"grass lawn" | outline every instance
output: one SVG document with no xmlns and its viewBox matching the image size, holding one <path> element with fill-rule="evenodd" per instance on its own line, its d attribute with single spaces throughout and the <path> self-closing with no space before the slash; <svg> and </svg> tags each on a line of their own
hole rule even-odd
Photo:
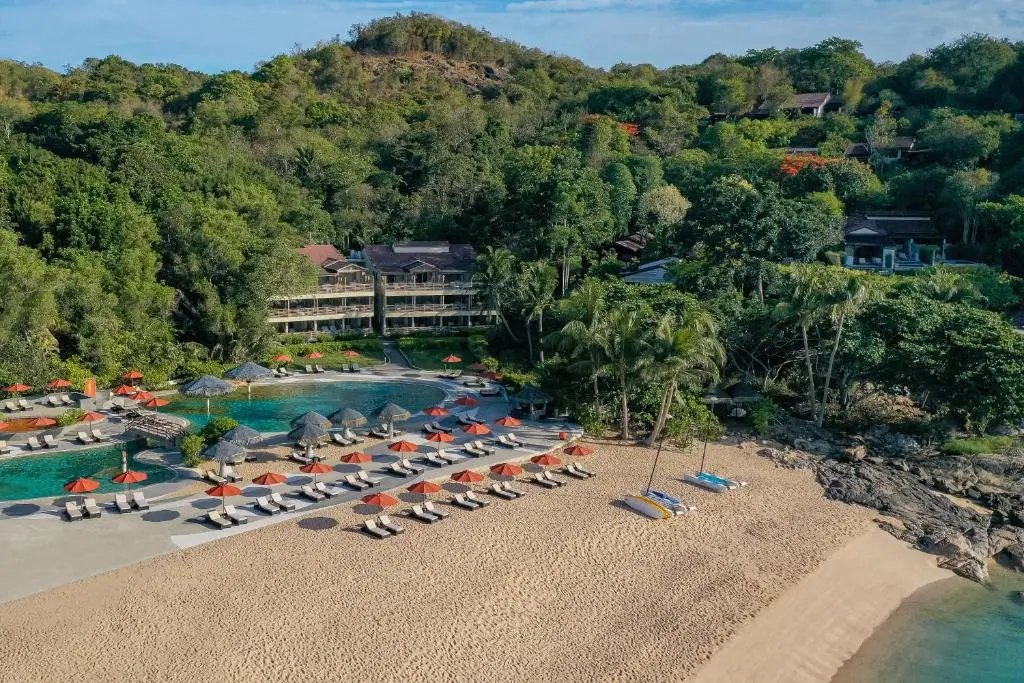
<svg viewBox="0 0 1024 683">
<path fill-rule="evenodd" d="M 308 359 L 299 353 L 292 350 L 286 350 L 285 353 L 291 355 L 293 360 L 290 366 L 318 365 L 330 370 L 340 369 L 343 364 L 357 363 L 363 367 L 383 364 L 386 360 L 382 348 L 358 350 L 359 356 L 350 358 L 343 355 L 343 350 L 320 351 L 324 354 L 322 359 Z M 303 350 L 311 348 L 307 345 L 303 345 Z M 279 364 L 272 363 L 267 367 L 272 367 Z"/>
</svg>

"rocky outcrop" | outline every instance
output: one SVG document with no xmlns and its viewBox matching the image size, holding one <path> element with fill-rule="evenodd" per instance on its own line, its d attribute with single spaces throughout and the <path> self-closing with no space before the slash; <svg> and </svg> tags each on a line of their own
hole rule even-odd
<svg viewBox="0 0 1024 683">
<path fill-rule="evenodd" d="M 757 455 L 775 462 L 777 466 L 789 469 L 805 469 L 811 466 L 811 461 L 807 454 L 796 451 L 781 450 L 774 448 L 762 448 L 757 451 Z"/>
</svg>

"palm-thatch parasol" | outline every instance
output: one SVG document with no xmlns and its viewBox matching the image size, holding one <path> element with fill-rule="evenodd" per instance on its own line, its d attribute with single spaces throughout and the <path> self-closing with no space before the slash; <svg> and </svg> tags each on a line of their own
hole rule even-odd
<svg viewBox="0 0 1024 683">
<path fill-rule="evenodd" d="M 329 429 L 332 425 L 331 421 L 324 416 L 314 411 L 309 411 L 295 418 L 291 422 L 292 426 L 296 427 L 308 424 L 312 424 L 323 428 L 324 429 Z"/>
<path fill-rule="evenodd" d="M 367 419 L 362 413 L 350 408 L 344 408 L 330 415 L 331 422 L 338 426 L 350 428 L 360 426 L 366 423 Z"/>
<path fill-rule="evenodd" d="M 261 441 L 262 437 L 261 433 L 251 428 L 244 425 L 239 425 L 223 434 L 221 438 L 226 441 L 231 442 L 244 447 L 255 445 Z"/>
<path fill-rule="evenodd" d="M 209 375 L 203 375 L 197 379 L 181 387 L 180 392 L 187 396 L 194 397 L 198 396 L 206 398 L 207 408 L 207 414 L 210 414 L 210 398 L 214 396 L 220 396 L 231 392 L 235 389 L 229 382 Z"/>
<path fill-rule="evenodd" d="M 251 396 L 251 383 L 257 380 L 273 376 L 273 372 L 267 368 L 258 364 L 251 362 L 247 362 L 225 372 L 224 376 L 229 379 L 237 381 L 244 381 L 247 386 L 247 391 Z"/>
<path fill-rule="evenodd" d="M 389 437 L 393 436 L 394 432 L 393 427 L 393 422 L 405 420 L 411 417 L 411 412 L 392 402 L 389 402 L 376 412 L 376 416 L 383 423 L 387 423 Z"/>
<path fill-rule="evenodd" d="M 552 398 L 532 385 L 527 385 L 518 393 L 511 397 L 520 407 L 524 406 L 528 406 L 528 411 L 533 413 L 533 405 L 539 405 L 544 406 L 552 400 Z"/>
<path fill-rule="evenodd" d="M 214 460 L 220 463 L 220 473 L 222 477 L 224 473 L 224 465 L 228 463 L 234 463 L 240 458 L 244 458 L 245 450 L 242 446 L 232 442 L 221 439 L 208 447 L 203 451 L 203 455 L 210 460 Z"/>
<path fill-rule="evenodd" d="M 325 427 L 315 423 L 309 422 L 298 426 L 289 433 L 289 437 L 299 444 L 305 447 L 309 450 L 314 446 L 320 445 L 327 436 L 328 433 Z"/>
</svg>

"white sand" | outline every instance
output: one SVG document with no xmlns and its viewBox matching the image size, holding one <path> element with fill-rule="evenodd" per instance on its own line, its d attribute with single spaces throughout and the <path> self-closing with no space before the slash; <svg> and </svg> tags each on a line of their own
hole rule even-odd
<svg viewBox="0 0 1024 683">
<path fill-rule="evenodd" d="M 0 680 L 211 680 L 509 681 L 680 680 L 693 673 L 751 617 L 870 526 L 871 512 L 824 499 L 810 472 L 778 469 L 748 450 L 713 445 L 708 457 L 715 470 L 751 482 L 747 488 L 719 496 L 681 484 L 678 477 L 695 466 L 695 455 L 664 452 L 658 486 L 699 506 L 697 513 L 658 522 L 640 517 L 615 501 L 645 484 L 653 453 L 645 449 L 598 446 L 598 453 L 584 461 L 600 476 L 550 492 L 521 482 L 529 496 L 474 512 L 453 511 L 450 520 L 429 526 L 401 518 L 408 531 L 401 537 L 375 542 L 351 530 L 366 512 L 349 504 L 143 562 L 0 606 Z M 880 545 L 865 573 L 885 558 Z M 819 584 L 818 592 L 827 594 L 834 586 Z M 794 621 L 811 621 L 801 612 Z"/>
<path fill-rule="evenodd" d="M 692 679 L 693 683 L 822 683 L 830 681 L 846 660 L 854 655 L 863 643 L 897 608 L 901 602 L 922 586 L 951 576 L 949 572 L 938 568 L 934 557 L 918 552 L 876 527 L 855 539 L 829 558 L 813 573 L 805 578 L 751 621 Z"/>
</svg>

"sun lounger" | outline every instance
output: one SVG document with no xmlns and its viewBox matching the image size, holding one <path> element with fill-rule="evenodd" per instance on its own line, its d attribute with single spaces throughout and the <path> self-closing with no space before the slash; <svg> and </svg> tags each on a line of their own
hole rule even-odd
<svg viewBox="0 0 1024 683">
<path fill-rule="evenodd" d="M 39 405 L 46 407 L 59 407 L 63 406 L 62 401 L 55 395 L 50 395 L 38 401 Z"/>
<path fill-rule="evenodd" d="M 544 471 L 540 473 L 540 476 L 549 481 L 559 486 L 565 486 L 568 482 L 564 480 L 559 479 L 553 476 L 550 471 Z"/>
<path fill-rule="evenodd" d="M 27 438 L 27 443 L 30 449 L 31 450 L 35 450 L 45 448 L 34 435 Z"/>
<path fill-rule="evenodd" d="M 305 365 L 303 369 L 306 374 L 314 374 L 314 371 L 311 365 Z"/>
<path fill-rule="evenodd" d="M 403 477 L 413 476 L 416 473 L 403 467 L 397 463 L 392 463 L 385 469 L 389 472 L 397 475 Z"/>
<path fill-rule="evenodd" d="M 432 424 L 428 423 L 422 424 L 422 429 L 428 434 L 435 434 L 438 430 L 435 429 Z"/>
<path fill-rule="evenodd" d="M 362 370 L 360 365 L 356 363 L 352 363 L 350 367 L 351 368 L 351 372 L 355 373 L 359 373 Z"/>
<path fill-rule="evenodd" d="M 317 373 L 324 373 L 326 372 L 324 368 L 323 367 L 319 365 L 315 365 L 314 368 Z"/>
<path fill-rule="evenodd" d="M 86 433 L 80 430 L 77 434 L 77 440 L 84 444 L 89 444 L 95 441 Z"/>
<path fill-rule="evenodd" d="M 404 458 L 399 461 L 400 465 L 406 469 L 411 471 L 416 474 L 419 474 L 426 470 L 425 468 L 420 466 L 414 465 L 408 458 Z"/>
<path fill-rule="evenodd" d="M 260 511 L 270 515 L 278 514 L 282 512 L 282 508 L 273 503 L 265 496 L 256 498 L 256 509 L 260 510 Z"/>
<path fill-rule="evenodd" d="M 300 490 L 302 494 L 307 498 L 314 501 L 320 501 L 324 499 L 325 495 L 315 490 L 309 485 L 303 485 Z"/>
<path fill-rule="evenodd" d="M 426 512 L 420 505 L 414 505 L 408 513 L 410 517 L 428 523 L 433 523 L 441 520 L 441 518 L 431 513 Z"/>
<path fill-rule="evenodd" d="M 428 453 L 423 456 L 424 460 L 433 465 L 441 467 L 444 467 L 450 464 L 447 460 L 443 459 L 437 455 L 433 453 Z"/>
<path fill-rule="evenodd" d="M 489 492 L 501 498 L 508 500 L 514 500 L 518 496 L 502 488 L 499 484 L 495 483 L 489 487 Z"/>
<path fill-rule="evenodd" d="M 580 464 L 575 462 L 575 469 L 579 472 L 588 476 L 588 477 L 592 477 L 596 476 L 596 473 L 585 468 Z"/>
<path fill-rule="evenodd" d="M 494 447 L 487 445 L 482 441 L 480 439 L 476 439 L 473 443 L 477 451 L 481 451 L 485 454 L 489 456 L 496 455 L 497 451 Z"/>
<path fill-rule="evenodd" d="M 363 490 L 371 487 L 366 483 L 355 478 L 353 475 L 349 474 L 343 478 L 343 483 L 353 488 L 359 490 Z"/>
<path fill-rule="evenodd" d="M 466 492 L 465 497 L 470 501 L 476 503 L 481 507 L 485 507 L 489 505 L 490 501 L 485 500 L 477 496 L 474 491 L 471 490 Z"/>
<path fill-rule="evenodd" d="M 8 412 L 18 412 L 18 406 L 12 401 L 6 401 L 3 405 L 3 409 Z"/>
<path fill-rule="evenodd" d="M 293 511 L 298 508 L 296 503 L 284 500 L 280 493 L 275 492 L 271 494 L 270 499 L 271 501 L 282 509 L 287 512 Z"/>
<path fill-rule="evenodd" d="M 386 429 L 382 429 L 378 427 L 374 427 L 369 430 L 369 436 L 381 439 L 388 439 L 389 437 Z"/>
<path fill-rule="evenodd" d="M 215 526 L 221 529 L 232 527 L 232 522 L 222 516 L 219 511 L 211 510 L 206 515 L 206 520 Z"/>
<path fill-rule="evenodd" d="M 48 434 L 44 434 L 42 438 L 44 443 L 47 447 L 53 448 L 57 448 L 59 445 L 52 435 Z"/>
<path fill-rule="evenodd" d="M 94 428 L 90 429 L 90 433 L 96 441 L 105 441 L 110 439 L 110 437 L 99 430 Z"/>
<path fill-rule="evenodd" d="M 462 448 L 463 452 L 473 457 L 482 457 L 487 455 L 487 453 L 483 451 L 478 449 L 471 442 L 465 444 Z"/>
<path fill-rule="evenodd" d="M 371 478 L 365 470 L 361 470 L 357 472 L 356 471 L 355 475 L 357 479 L 365 483 L 371 487 L 375 486 L 381 483 L 381 480 Z"/>
<path fill-rule="evenodd" d="M 119 513 L 124 513 L 131 512 L 133 509 L 128 502 L 126 495 L 122 494 L 116 494 L 114 500 L 115 506 Z"/>
<path fill-rule="evenodd" d="M 70 394 L 60 394 L 60 399 L 64 405 L 73 405 L 77 402 L 68 395 Z"/>
<path fill-rule="evenodd" d="M 84 519 L 82 511 L 75 502 L 69 501 L 64 503 L 64 511 L 68 521 L 75 521 Z"/>
<path fill-rule="evenodd" d="M 343 436 L 347 439 L 353 444 L 357 444 L 365 442 L 364 438 L 358 435 L 350 428 L 345 428 L 343 432 Z"/>
<path fill-rule="evenodd" d="M 526 492 L 513 488 L 510 483 L 506 481 L 499 484 L 503 490 L 513 494 L 517 497 L 522 497 L 526 495 Z"/>
<path fill-rule="evenodd" d="M 18 405 L 23 411 L 27 411 L 32 409 L 32 406 L 23 398 L 19 398 L 17 401 Z"/>
<path fill-rule="evenodd" d="M 245 478 L 236 473 L 231 466 L 225 465 L 223 468 L 223 476 L 231 482 L 239 482 Z"/>
<path fill-rule="evenodd" d="M 469 500 L 462 494 L 455 494 L 452 500 L 452 504 L 467 510 L 477 510 L 482 506 L 475 502 Z"/>
<path fill-rule="evenodd" d="M 379 525 L 394 534 L 401 534 L 405 532 L 405 528 L 394 522 L 386 515 L 381 515 L 376 519 Z"/>
<path fill-rule="evenodd" d="M 576 470 L 571 463 L 563 468 L 563 472 L 577 479 L 588 479 L 590 476 Z"/>
<path fill-rule="evenodd" d="M 543 477 L 539 474 L 536 474 L 529 480 L 540 485 L 546 488 L 551 489 L 558 488 L 558 484 Z"/>
<path fill-rule="evenodd" d="M 10 453 L 12 449 L 9 445 L 6 440 L 0 440 L 0 455 L 2 455 Z"/>
<path fill-rule="evenodd" d="M 508 448 L 518 448 L 518 443 L 510 439 L 509 439 L 507 435 L 501 434 L 498 438 L 498 443 Z"/>
<path fill-rule="evenodd" d="M 219 485 L 227 483 L 227 480 L 211 470 L 207 470 L 204 474 L 204 478 L 213 483 Z"/>
<path fill-rule="evenodd" d="M 447 450 L 442 450 L 436 455 L 441 459 L 445 461 L 449 464 L 453 464 L 458 462 L 459 458 L 451 451 L 446 449 Z"/>
<path fill-rule="evenodd" d="M 447 433 L 451 433 L 454 429 L 441 425 L 438 420 L 433 420 L 430 424 L 434 430 Z"/>
<path fill-rule="evenodd" d="M 307 457 L 296 451 L 291 451 L 289 458 L 293 461 L 303 464 L 308 464 L 312 462 L 312 459 Z"/>
<path fill-rule="evenodd" d="M 466 415 L 457 415 L 457 421 L 462 425 L 466 426 L 470 426 L 478 424 L 472 420 Z"/>
<path fill-rule="evenodd" d="M 437 516 L 442 519 L 445 519 L 449 517 L 450 513 L 444 510 L 439 507 L 434 505 L 434 503 L 430 501 L 426 501 L 423 505 L 424 509 L 429 513 Z"/>
<path fill-rule="evenodd" d="M 345 438 L 341 433 L 337 432 L 331 432 L 331 438 L 333 442 L 339 445 L 344 446 L 349 446 L 354 445 L 353 442 Z"/>
<path fill-rule="evenodd" d="M 391 536 L 391 532 L 388 531 L 377 526 L 373 519 L 368 519 L 363 522 L 361 529 L 363 532 L 374 537 L 383 539 Z"/>
<path fill-rule="evenodd" d="M 249 517 L 241 512 L 233 505 L 224 505 L 224 515 L 232 522 L 239 525 L 245 524 L 249 521 Z"/>
<path fill-rule="evenodd" d="M 98 518 L 102 516 L 102 511 L 97 504 L 95 498 L 86 498 L 83 502 L 82 509 L 87 516 L 91 518 Z"/>
<path fill-rule="evenodd" d="M 333 497 L 342 493 L 342 491 L 336 488 L 327 486 L 326 483 L 321 481 L 322 482 L 317 482 L 314 486 L 315 490 L 323 494 L 329 498 Z"/>
<path fill-rule="evenodd" d="M 139 510 L 147 510 L 150 508 L 149 504 L 144 495 L 141 491 L 136 491 L 132 493 L 132 502 L 135 508 Z"/>
<path fill-rule="evenodd" d="M 508 441 L 512 443 L 517 447 L 523 447 L 523 442 L 519 440 L 517 436 L 513 432 L 508 432 L 505 436 Z"/>
</svg>

